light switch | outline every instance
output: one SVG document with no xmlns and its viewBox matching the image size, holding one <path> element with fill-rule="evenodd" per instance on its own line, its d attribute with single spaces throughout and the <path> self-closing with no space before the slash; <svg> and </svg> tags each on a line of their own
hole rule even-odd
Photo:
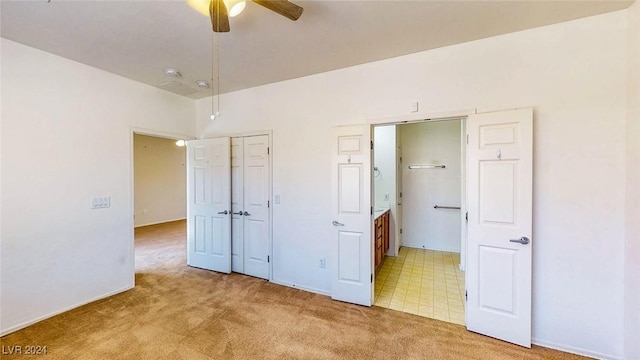
<svg viewBox="0 0 640 360">
<path fill-rule="evenodd" d="M 108 196 L 98 196 L 96 197 L 92 197 L 91 202 L 91 208 L 94 209 L 106 208 L 110 207 L 110 197 Z"/>
</svg>

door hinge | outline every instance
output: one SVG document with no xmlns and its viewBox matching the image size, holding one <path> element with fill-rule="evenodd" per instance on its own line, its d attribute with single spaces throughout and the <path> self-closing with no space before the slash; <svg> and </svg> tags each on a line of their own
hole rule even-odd
<svg viewBox="0 0 640 360">
<path fill-rule="evenodd" d="M 399 197 L 402 198 L 402 192 L 400 192 Z"/>
<path fill-rule="evenodd" d="M 404 233 L 403 232 L 402 227 L 400 230 L 400 234 Z"/>
<path fill-rule="evenodd" d="M 465 291 L 465 301 L 468 301 L 468 294 L 466 290 Z"/>
<path fill-rule="evenodd" d="M 268 254 L 267 259 L 268 264 L 270 261 L 270 257 Z"/>
<path fill-rule="evenodd" d="M 373 215 L 373 207 L 369 208 L 371 209 L 371 215 Z"/>
<path fill-rule="evenodd" d="M 467 133 L 466 138 L 466 144 L 469 144 L 469 136 Z"/>
<path fill-rule="evenodd" d="M 268 199 L 267 204 L 268 209 L 270 206 L 270 202 Z"/>
<path fill-rule="evenodd" d="M 373 274 L 371 274 L 371 283 L 373 283 Z"/>
<path fill-rule="evenodd" d="M 399 158 L 400 163 L 402 163 L 402 157 Z"/>
<path fill-rule="evenodd" d="M 374 145 L 372 140 L 370 143 L 370 147 L 372 151 L 374 149 Z"/>
<path fill-rule="evenodd" d="M 468 212 L 466 212 L 465 216 L 465 220 L 468 221 Z"/>
<path fill-rule="evenodd" d="M 271 148 L 267 147 L 267 155 L 271 154 L 270 153 L 270 149 Z"/>
</svg>

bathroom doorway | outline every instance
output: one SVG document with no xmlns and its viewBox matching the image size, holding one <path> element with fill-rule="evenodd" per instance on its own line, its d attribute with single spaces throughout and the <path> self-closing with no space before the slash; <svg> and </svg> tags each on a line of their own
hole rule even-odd
<svg viewBox="0 0 640 360">
<path fill-rule="evenodd" d="M 404 124 L 381 125 L 374 128 L 374 224 L 381 218 L 388 217 L 388 234 L 382 235 L 387 237 L 389 245 L 380 260 L 376 261 L 374 297 L 374 305 L 464 325 L 465 321 L 464 251 L 466 231 L 465 217 L 463 212 L 465 195 L 465 119 L 427 121 Z"/>
</svg>

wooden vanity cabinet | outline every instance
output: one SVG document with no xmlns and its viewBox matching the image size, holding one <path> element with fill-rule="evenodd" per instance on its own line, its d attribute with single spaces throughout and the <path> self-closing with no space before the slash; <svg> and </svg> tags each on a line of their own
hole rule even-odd
<svg viewBox="0 0 640 360">
<path fill-rule="evenodd" d="M 374 234 L 375 262 L 375 268 L 377 269 L 382 262 L 385 255 L 389 249 L 389 212 L 388 210 L 374 220 Z"/>
</svg>

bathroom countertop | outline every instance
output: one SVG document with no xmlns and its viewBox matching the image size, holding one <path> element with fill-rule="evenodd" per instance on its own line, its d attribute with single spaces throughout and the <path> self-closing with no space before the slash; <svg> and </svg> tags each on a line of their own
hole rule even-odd
<svg viewBox="0 0 640 360">
<path fill-rule="evenodd" d="M 374 220 L 378 218 L 386 212 L 389 211 L 389 208 L 375 208 L 374 211 Z"/>
</svg>

